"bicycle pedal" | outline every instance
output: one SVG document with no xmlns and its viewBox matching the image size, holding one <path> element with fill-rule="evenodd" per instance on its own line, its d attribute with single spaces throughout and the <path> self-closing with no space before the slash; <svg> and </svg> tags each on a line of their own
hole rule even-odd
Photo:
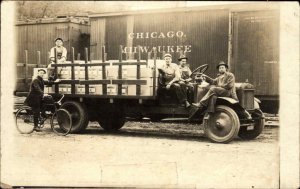
<svg viewBox="0 0 300 189">
<path fill-rule="evenodd" d="M 30 123 L 30 120 L 28 119 L 24 119 L 24 123 Z"/>
</svg>

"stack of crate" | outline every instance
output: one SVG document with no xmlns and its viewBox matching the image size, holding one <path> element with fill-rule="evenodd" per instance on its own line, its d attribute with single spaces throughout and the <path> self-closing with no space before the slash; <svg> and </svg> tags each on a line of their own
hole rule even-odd
<svg viewBox="0 0 300 189">
<path fill-rule="evenodd" d="M 140 65 L 140 80 L 146 80 L 146 85 L 141 85 L 141 96 L 152 96 L 153 94 L 153 69 L 148 67 L 147 65 Z M 123 65 L 122 68 L 122 80 L 137 80 L 137 66 L 135 65 Z M 107 68 L 107 78 L 113 80 L 119 79 L 118 78 L 118 76 L 119 66 L 115 65 L 112 65 Z M 122 85 L 122 95 L 135 96 L 136 96 L 136 86 L 135 84 L 131 84 L 129 85 Z M 118 93 L 118 85 L 116 84 L 110 84 L 107 89 L 108 95 L 117 95 Z M 122 61 L 125 62 L 136 62 L 136 60 L 128 60 L 126 61 Z M 111 61 L 114 62 L 118 62 L 117 60 L 115 61 Z M 157 82 L 157 79 L 154 80 Z"/>
<path fill-rule="evenodd" d="M 60 67 L 56 68 L 58 69 L 58 76 L 60 80 L 70 80 L 71 78 L 71 66 L 67 66 L 65 67 Z M 59 93 L 64 94 L 71 94 L 71 84 L 59 84 L 59 90 L 58 88 Z M 71 61 L 67 61 L 64 63 L 68 64 L 71 64 Z"/>
<path fill-rule="evenodd" d="M 102 66 L 88 66 L 88 76 L 89 80 L 102 80 L 103 78 Z M 89 94 L 92 95 L 102 95 L 102 84 L 92 84 L 94 85 L 89 85 Z M 85 67 L 77 67 L 79 68 L 75 69 L 75 79 L 81 80 L 85 80 Z M 85 94 L 85 85 L 79 85 L 79 84 L 75 86 L 75 93 L 78 94 Z M 92 60 L 91 63 L 102 63 L 102 60 Z"/>
<path fill-rule="evenodd" d="M 140 96 L 153 96 L 153 79 L 154 79 L 156 83 L 155 85 L 157 90 L 157 79 L 158 73 L 157 71 L 156 78 L 153 78 L 153 68 L 153 64 L 150 63 L 150 65 L 140 65 L 140 80 L 146 80 L 146 85 L 140 85 L 141 92 Z M 110 65 L 106 66 L 106 79 L 110 80 L 110 84 L 107 84 L 107 95 L 118 95 L 118 84 L 112 84 L 114 80 L 119 80 L 119 66 L 112 64 L 118 62 L 118 60 L 109 61 Z M 137 80 L 137 65 L 122 65 L 122 76 L 121 80 Z M 103 75 L 102 66 L 88 66 L 88 80 L 103 80 Z M 137 92 L 137 84 L 122 84 L 122 90 L 121 95 L 130 96 L 136 96 Z M 71 66 L 67 66 L 63 67 L 58 67 L 59 73 L 59 79 L 64 80 L 71 80 L 72 70 Z M 103 95 L 103 84 L 89 84 L 89 95 Z M 80 81 L 85 80 L 85 66 L 74 66 L 74 73 L 75 79 Z M 71 84 L 59 84 L 59 93 L 64 94 L 71 94 Z M 86 89 L 84 84 L 75 84 L 75 94 L 85 94 L 85 89 Z M 102 63 L 102 60 L 93 60 L 87 63 Z M 85 61 L 75 61 L 74 64 L 85 64 Z M 46 90 L 49 92 L 54 92 L 54 86 Z M 137 62 L 137 60 L 128 60 L 123 62 Z M 69 60 L 64 63 L 71 63 Z"/>
</svg>

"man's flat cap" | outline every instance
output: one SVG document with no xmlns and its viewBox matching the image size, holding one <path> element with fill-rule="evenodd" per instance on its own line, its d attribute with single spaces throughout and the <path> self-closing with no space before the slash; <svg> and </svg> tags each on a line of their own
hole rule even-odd
<svg viewBox="0 0 300 189">
<path fill-rule="evenodd" d="M 63 39 L 59 37 L 60 38 L 56 38 L 55 41 L 56 43 L 57 40 L 61 40 L 63 43 Z"/>
<path fill-rule="evenodd" d="M 38 69 L 38 72 L 43 71 L 44 73 L 45 75 L 46 73 L 47 72 L 43 69 Z"/>
<path fill-rule="evenodd" d="M 163 56 L 165 57 L 163 58 L 168 57 L 172 58 L 172 55 L 168 53 L 167 53 Z"/>
</svg>

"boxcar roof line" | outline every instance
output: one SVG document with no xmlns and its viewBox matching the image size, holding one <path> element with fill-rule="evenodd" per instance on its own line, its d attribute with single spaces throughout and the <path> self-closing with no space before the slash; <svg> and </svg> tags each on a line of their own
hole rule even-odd
<svg viewBox="0 0 300 189">
<path fill-rule="evenodd" d="M 219 5 L 212 5 L 193 7 L 188 7 L 170 8 L 166 9 L 166 8 L 161 9 L 141 10 L 128 11 L 118 12 L 109 12 L 101 13 L 91 14 L 87 17 L 92 18 L 102 17 L 119 16 L 133 15 L 140 14 L 148 14 L 163 13 L 180 12 L 201 11 L 210 10 L 214 10 L 219 9 L 217 10 L 229 9 L 236 12 L 240 11 L 253 10 L 269 10 L 278 9 L 279 7 L 279 3 L 274 2 L 270 3 L 269 2 L 267 3 L 264 2 L 260 3 L 246 3 Z"/>
<path fill-rule="evenodd" d="M 74 18 L 71 17 L 67 18 L 43 18 L 31 20 L 25 21 L 18 21 L 17 20 L 16 25 L 22 25 L 39 24 L 45 24 L 62 23 L 74 23 L 78 24 L 89 25 L 89 18 L 84 19 L 82 18 Z"/>
</svg>

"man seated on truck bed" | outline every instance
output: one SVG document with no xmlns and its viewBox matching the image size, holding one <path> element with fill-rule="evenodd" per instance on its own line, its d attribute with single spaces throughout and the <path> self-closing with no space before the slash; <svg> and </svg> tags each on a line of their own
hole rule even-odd
<svg viewBox="0 0 300 189">
<path fill-rule="evenodd" d="M 217 97 L 230 97 L 238 101 L 237 94 L 236 96 L 235 82 L 235 78 L 234 74 L 228 71 L 228 66 L 225 62 L 222 61 L 218 64 L 217 68 L 219 72 L 218 77 L 214 79 L 211 78 L 203 74 L 202 73 L 202 78 L 206 80 L 209 83 L 213 85 L 202 99 L 197 103 L 193 103 L 193 106 L 197 107 L 200 112 L 203 112 L 208 106 L 207 112 L 209 113 L 213 113 L 214 111 L 215 104 Z"/>
<path fill-rule="evenodd" d="M 186 85 L 187 91 L 187 96 L 189 100 L 192 100 L 194 95 L 194 87 L 192 83 L 191 82 L 192 80 L 191 75 L 192 73 L 187 63 L 188 58 L 187 57 L 183 55 L 184 56 L 180 56 L 179 61 L 179 65 L 180 75 L 181 75 L 179 83 L 182 85 Z"/>
<path fill-rule="evenodd" d="M 166 89 L 174 91 L 176 95 L 178 100 L 183 106 L 188 107 L 190 106 L 189 102 L 187 100 L 187 96 L 186 87 L 185 85 L 181 85 L 178 83 L 180 79 L 180 73 L 178 65 L 174 63 L 172 63 L 172 58 L 171 54 L 168 53 L 164 55 L 165 64 L 162 65 L 162 67 L 158 68 L 162 78 L 162 86 L 165 86 Z"/>
</svg>

